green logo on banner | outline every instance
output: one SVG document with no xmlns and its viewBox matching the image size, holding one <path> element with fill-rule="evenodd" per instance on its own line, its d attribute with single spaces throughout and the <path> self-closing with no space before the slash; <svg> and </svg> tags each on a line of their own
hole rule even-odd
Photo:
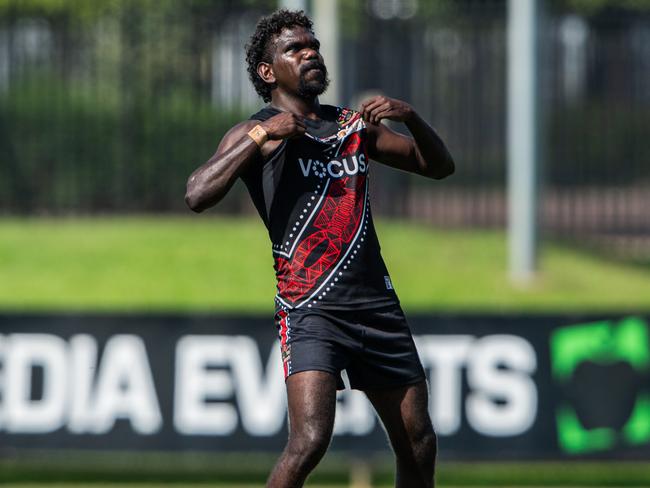
<svg viewBox="0 0 650 488">
<path fill-rule="evenodd" d="M 650 443 L 650 385 L 648 381 L 650 370 L 650 336 L 648 324 L 640 318 L 631 317 L 618 321 L 606 321 L 568 326 L 555 330 L 551 336 L 552 377 L 563 387 L 567 398 L 558 408 L 556 413 L 559 445 L 568 454 L 578 454 L 608 450 L 618 445 L 637 446 Z"/>
</svg>

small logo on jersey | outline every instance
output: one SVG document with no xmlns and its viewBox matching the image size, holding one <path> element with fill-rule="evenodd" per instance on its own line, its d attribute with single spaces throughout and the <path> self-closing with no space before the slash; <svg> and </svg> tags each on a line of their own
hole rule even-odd
<svg viewBox="0 0 650 488">
<path fill-rule="evenodd" d="M 393 290 L 393 286 L 391 280 L 389 276 L 384 276 L 385 284 L 387 289 L 389 290 Z"/>
<path fill-rule="evenodd" d="M 308 177 L 312 173 L 321 179 L 329 175 L 332 178 L 340 178 L 346 176 L 352 176 L 359 173 L 365 173 L 367 169 L 366 159 L 365 154 L 359 154 L 358 157 L 355 155 L 345 157 L 340 160 L 331 160 L 325 163 L 318 160 L 298 158 L 300 168 L 304 177 Z"/>
</svg>

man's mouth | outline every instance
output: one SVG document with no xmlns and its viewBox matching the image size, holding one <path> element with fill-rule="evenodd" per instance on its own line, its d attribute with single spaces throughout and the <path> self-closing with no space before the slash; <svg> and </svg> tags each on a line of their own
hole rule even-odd
<svg viewBox="0 0 650 488">
<path fill-rule="evenodd" d="M 311 71 L 318 71 L 325 74 L 325 70 L 323 66 L 319 64 L 312 64 L 303 68 L 302 73 L 305 74 Z"/>
</svg>

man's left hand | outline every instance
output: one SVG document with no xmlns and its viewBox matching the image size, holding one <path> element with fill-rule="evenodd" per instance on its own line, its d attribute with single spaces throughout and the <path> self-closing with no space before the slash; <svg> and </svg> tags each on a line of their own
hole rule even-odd
<svg viewBox="0 0 650 488">
<path fill-rule="evenodd" d="M 384 96 L 376 96 L 367 100 L 362 103 L 359 111 L 366 122 L 373 124 L 379 124 L 382 119 L 386 119 L 400 122 L 404 122 L 413 116 L 414 112 L 413 108 L 407 103 L 400 100 L 394 99 Z"/>
</svg>

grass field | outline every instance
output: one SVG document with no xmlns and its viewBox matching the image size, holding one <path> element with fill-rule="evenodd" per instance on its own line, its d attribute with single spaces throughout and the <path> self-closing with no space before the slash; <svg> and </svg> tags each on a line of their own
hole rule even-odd
<svg viewBox="0 0 650 488">
<path fill-rule="evenodd" d="M 257 219 L 226 219 L 207 215 L 184 218 L 131 217 L 127 218 L 0 219 L 0 311 L 215 311 L 267 313 L 272 310 L 275 288 L 270 248 L 265 230 Z M 506 234 L 495 231 L 450 231 L 391 221 L 377 223 L 383 254 L 400 297 L 407 311 L 500 312 L 540 311 L 545 312 L 650 311 L 650 263 L 632 265 L 556 243 L 544 243 L 539 280 L 527 289 L 511 285 L 506 274 Z M 245 473 L 255 466 L 257 475 L 242 478 L 241 470 L 227 482 L 212 461 L 201 464 L 195 457 L 187 458 L 179 467 L 179 456 L 164 462 L 148 460 L 140 463 L 123 453 L 124 466 L 105 466 L 84 461 L 71 467 L 60 460 L 72 456 L 62 453 L 50 463 L 50 454 L 22 462 L 20 456 L 0 457 L 0 485 L 18 488 L 56 487 L 65 488 L 146 488 L 171 484 L 178 488 L 213 486 L 261 487 L 270 462 L 248 462 Z M 650 487 L 650 463 L 488 463 L 454 464 L 441 462 L 439 474 L 440 487 L 482 486 L 488 488 L 551 486 L 570 488 L 585 487 Z M 338 466 L 331 476 L 319 466 L 320 473 L 306 487 L 347 487 L 347 471 Z M 392 460 L 373 468 L 373 487 L 392 487 Z"/>
<path fill-rule="evenodd" d="M 51 452 L 42 451 L 36 455 L 32 453 L 7 459 L 0 457 L 0 485 L 25 488 L 52 486 L 78 488 L 82 486 L 126 488 L 146 488 L 171 484 L 175 488 L 216 486 L 222 488 L 262 487 L 265 479 L 275 460 L 275 455 L 256 453 L 153 453 Z M 450 462 L 443 459 L 438 462 L 437 480 L 440 487 L 572 487 L 650 487 L 650 463 L 636 462 L 590 461 L 554 462 Z M 308 487 L 345 487 L 364 488 L 393 486 L 393 459 L 386 455 L 370 456 L 361 463 L 339 453 L 328 453 L 311 476 Z"/>
<path fill-rule="evenodd" d="M 156 488 L 167 485 L 158 483 L 143 483 L 139 484 L 119 483 L 103 483 L 56 483 L 34 484 L 13 484 L 3 485 L 7 488 L 109 488 Z M 356 486 L 348 484 L 318 484 L 306 483 L 305 488 L 392 488 L 394 484 L 386 485 L 358 485 Z M 173 484 L 174 488 L 205 488 L 207 484 Z M 235 488 L 264 488 L 265 484 L 238 484 Z M 485 485 L 485 488 L 518 488 L 517 485 Z M 598 488 L 579 485 L 556 487 L 559 488 Z M 461 486 L 444 485 L 445 488 L 470 488 Z M 541 485 L 537 487 L 527 487 L 530 488 L 545 488 Z M 442 485 L 438 484 L 439 488 Z"/>
<path fill-rule="evenodd" d="M 171 459 L 168 454 L 161 457 L 138 453 L 133 455 L 130 463 L 111 461 L 100 465 L 95 461 L 86 466 L 78 461 L 84 457 L 77 457 L 76 462 L 56 460 L 56 464 L 33 460 L 9 461 L 0 459 L 0 485 L 24 488 L 54 486 L 63 488 L 89 486 L 97 488 L 145 488 L 166 485 L 182 488 L 214 486 L 222 488 L 262 487 L 273 460 L 266 455 L 262 458 L 254 454 L 228 455 L 228 465 L 213 455 L 213 463 L 206 463 L 206 454 L 198 454 L 200 461 L 188 461 L 188 454 L 180 454 L 181 461 Z M 437 480 L 440 487 L 482 487 L 486 488 L 509 487 L 533 488 L 538 487 L 626 487 L 647 488 L 650 484 L 650 467 L 648 463 L 634 462 L 521 462 L 500 463 L 490 462 L 464 463 L 439 461 Z M 392 459 L 371 460 L 366 469 L 354 474 L 348 469 L 349 461 L 329 454 L 315 471 L 306 486 L 314 488 L 319 487 L 383 488 L 393 486 Z M 163 467 L 160 460 L 167 460 Z"/>
<path fill-rule="evenodd" d="M 0 309 L 4 310 L 213 311 L 268 312 L 272 309 L 275 289 L 270 248 L 265 229 L 257 219 L 234 219 L 198 216 L 183 218 L 159 218 L 151 217 L 72 219 L 0 219 Z M 629 265 L 562 245 L 545 242 L 541 259 L 541 273 L 536 283 L 526 288 L 513 286 L 508 280 L 506 270 L 506 242 L 504 233 L 493 231 L 444 231 L 419 225 L 388 221 L 377 223 L 383 254 L 402 302 L 408 311 L 650 311 L 650 264 Z"/>
</svg>

